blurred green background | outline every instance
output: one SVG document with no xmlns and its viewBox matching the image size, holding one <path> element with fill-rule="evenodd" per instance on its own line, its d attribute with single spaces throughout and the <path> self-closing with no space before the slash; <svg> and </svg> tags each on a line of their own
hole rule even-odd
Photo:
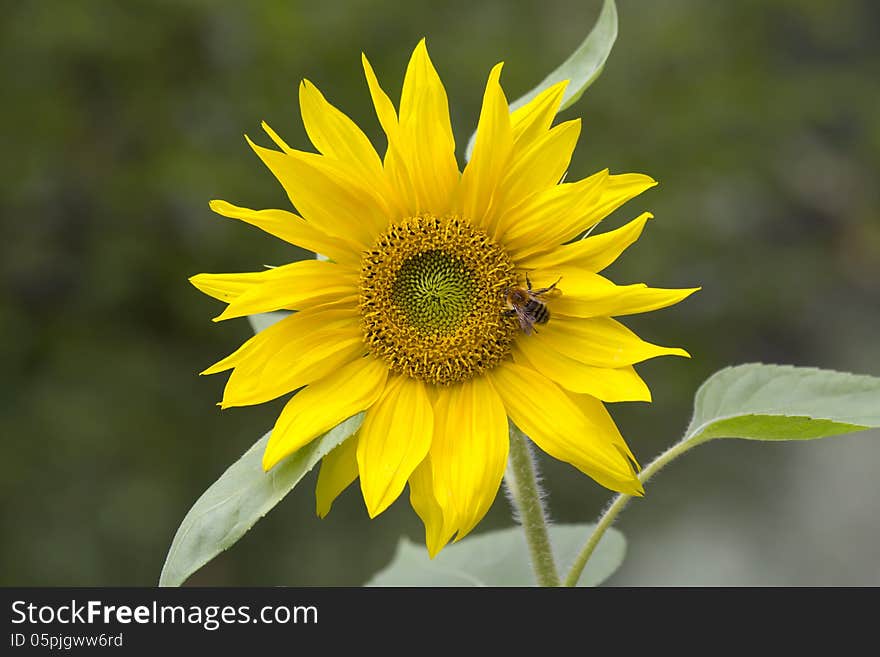
<svg viewBox="0 0 880 657">
<path fill-rule="evenodd" d="M 449 93 L 459 145 L 474 128 L 486 74 L 495 61 L 506 60 L 503 83 L 511 99 L 531 88 L 578 44 L 598 14 L 599 0 L 388 2 L 75 1 L 7 3 L 0 31 L 2 170 L 1 180 L 0 429 L 0 585 L 154 585 L 174 533 L 189 506 L 223 470 L 270 427 L 283 402 L 219 412 L 224 376 L 199 378 L 197 372 L 234 349 L 251 332 L 245 320 L 213 324 L 220 305 L 197 292 L 185 279 L 198 271 L 245 271 L 303 256 L 253 228 L 212 215 L 207 200 L 219 197 L 251 207 L 287 207 L 284 193 L 243 142 L 244 131 L 266 144 L 258 124 L 265 119 L 294 146 L 308 147 L 297 111 L 297 82 L 307 76 L 383 146 L 359 64 L 360 51 L 368 53 L 386 89 L 396 99 L 409 53 L 423 34 Z M 610 229 L 648 209 L 657 215 L 644 236 L 609 273 L 616 282 L 705 288 L 682 305 L 626 322 L 648 340 L 688 347 L 694 360 L 660 359 L 638 367 L 655 393 L 655 404 L 613 404 L 611 411 L 643 464 L 677 438 L 688 422 L 693 392 L 703 379 L 723 365 L 757 361 L 810 365 L 880 375 L 880 112 L 880 5 L 872 0 L 744 0 L 737 2 L 620 0 L 620 36 L 603 76 L 564 117 L 584 116 L 584 132 L 569 175 L 579 178 L 601 168 L 650 173 L 662 184 L 606 220 Z M 718 443 L 699 449 L 661 474 L 618 523 L 630 540 L 629 558 L 609 584 L 880 585 L 879 437 L 876 432 L 800 444 Z M 368 521 L 360 496 L 350 489 L 323 522 L 314 517 L 314 473 L 237 545 L 189 580 L 202 585 L 358 585 L 389 560 L 400 534 L 419 539 L 422 527 L 404 497 L 376 521 Z M 558 522 L 588 521 L 596 517 L 609 494 L 568 466 L 542 459 L 550 505 Z M 479 531 L 511 524 L 506 499 L 501 494 Z"/>
</svg>

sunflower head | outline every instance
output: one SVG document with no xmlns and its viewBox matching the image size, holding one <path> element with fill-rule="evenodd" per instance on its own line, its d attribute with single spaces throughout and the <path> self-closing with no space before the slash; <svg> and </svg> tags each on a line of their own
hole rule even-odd
<svg viewBox="0 0 880 657">
<path fill-rule="evenodd" d="M 390 226 L 363 257 L 360 284 L 360 309 L 366 343 L 371 353 L 386 362 L 391 371 L 437 385 L 449 385 L 469 379 L 493 368 L 509 355 L 515 329 L 503 312 L 503 291 L 515 282 L 514 268 L 505 251 L 484 232 L 457 216 L 439 217 L 428 215 L 405 219 Z"/>
<path fill-rule="evenodd" d="M 196 275 L 191 280 L 200 290 L 228 304 L 218 320 L 283 309 L 297 311 L 252 338 L 204 373 L 231 371 L 221 406 L 255 405 L 295 391 L 275 424 L 262 462 L 267 470 L 354 414 L 366 412 L 359 430 L 323 459 L 317 485 L 317 510 L 322 517 L 345 488 L 358 479 L 370 517 L 380 514 L 409 486 L 411 504 L 425 523 L 428 552 L 435 555 L 451 538 L 461 539 L 481 520 L 496 497 L 508 457 L 508 427 L 511 421 L 549 455 L 569 463 L 609 489 L 641 495 L 635 460 L 602 402 L 650 400 L 650 393 L 632 365 L 660 355 L 688 355 L 681 349 L 656 346 L 638 338 L 614 317 L 658 309 L 679 302 L 695 290 L 651 288 L 641 284 L 619 286 L 598 274 L 638 238 L 650 214 L 645 213 L 619 229 L 580 238 L 619 206 L 656 184 L 648 175 L 600 172 L 573 182 L 563 182 L 581 128 L 578 119 L 553 125 L 566 83 L 555 84 L 512 113 L 500 84 L 501 63 L 492 69 L 487 80 L 472 159 L 461 170 L 456 155 L 446 93 L 422 40 L 411 56 L 397 107 L 383 91 L 366 57 L 362 59 L 368 89 L 389 145 L 381 158 L 363 132 L 306 80 L 300 86 L 301 117 L 317 153 L 293 149 L 264 124 L 275 150 L 247 141 L 284 188 L 297 212 L 279 209 L 253 210 L 214 200 L 210 206 L 219 214 L 249 223 L 292 244 L 325 255 L 327 260 L 300 261 L 253 273 Z"/>
</svg>

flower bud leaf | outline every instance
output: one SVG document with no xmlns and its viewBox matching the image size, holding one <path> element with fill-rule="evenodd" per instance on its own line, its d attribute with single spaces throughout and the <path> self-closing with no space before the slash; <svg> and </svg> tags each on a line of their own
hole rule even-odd
<svg viewBox="0 0 880 657">
<path fill-rule="evenodd" d="M 601 74 L 618 34 L 618 16 L 614 0 L 605 0 L 595 25 L 584 40 L 561 65 L 549 74 L 534 88 L 510 104 L 511 111 L 523 106 L 543 91 L 564 80 L 569 81 L 559 109 L 561 111 L 571 106 L 581 97 L 584 92 Z M 466 156 L 469 161 L 475 142 L 476 132 L 469 139 Z"/>
<path fill-rule="evenodd" d="M 220 553 L 233 545 L 261 518 L 283 499 L 322 458 L 357 431 L 363 419 L 362 412 L 343 422 L 290 456 L 267 473 L 262 469 L 262 458 L 270 433 L 265 435 L 223 473 L 219 479 L 207 489 L 188 512 L 175 535 L 160 576 L 159 586 L 180 586 L 192 574 Z"/>
</svg>

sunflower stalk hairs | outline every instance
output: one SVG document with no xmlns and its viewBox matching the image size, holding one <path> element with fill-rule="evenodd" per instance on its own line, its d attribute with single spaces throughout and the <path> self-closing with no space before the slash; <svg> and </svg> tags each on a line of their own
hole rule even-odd
<svg viewBox="0 0 880 657">
<path fill-rule="evenodd" d="M 639 476 L 636 460 L 605 407 L 607 402 L 650 401 L 650 391 L 632 365 L 661 355 L 689 356 L 683 349 L 644 342 L 615 318 L 672 306 L 697 290 L 614 284 L 599 273 L 637 240 L 651 215 L 646 212 L 619 228 L 582 237 L 610 213 L 657 184 L 645 174 L 601 172 L 563 183 L 580 131 L 580 119 L 553 123 L 560 107 L 575 100 L 601 69 L 616 34 L 614 2 L 606 2 L 588 48 L 574 52 L 575 65 L 551 76 L 512 111 L 500 83 L 501 63 L 489 72 L 471 158 L 460 170 L 445 90 L 422 39 L 411 55 L 397 108 L 383 90 L 366 56 L 362 58 L 367 88 L 389 146 L 381 158 L 361 129 L 306 80 L 298 87 L 302 121 L 317 154 L 292 148 L 264 124 L 274 149 L 247 142 L 286 191 L 298 214 L 282 209 L 254 210 L 214 200 L 210 208 L 328 259 L 298 261 L 254 273 L 196 275 L 190 280 L 201 291 L 228 304 L 216 321 L 257 315 L 274 321 L 203 374 L 231 371 L 220 405 L 224 408 L 260 404 L 293 392 L 272 429 L 201 497 L 177 531 L 160 582 L 176 585 L 240 537 L 317 464 L 316 511 L 323 518 L 343 491 L 357 480 L 369 517 L 379 516 L 408 488 L 410 504 L 424 525 L 423 571 L 414 576 L 395 569 L 403 553 L 373 584 L 447 583 L 431 567 L 449 558 L 467 573 L 470 547 L 482 541 L 515 541 L 519 548 L 505 553 L 534 567 L 534 578 L 512 583 L 577 584 L 594 549 L 622 549 L 622 539 L 613 534 L 600 541 L 628 497 L 643 494 L 643 481 L 659 467 L 651 466 Z M 530 449 L 533 444 L 553 458 L 564 461 L 620 496 L 578 555 L 576 548 L 591 528 L 548 527 Z M 498 531 L 445 547 L 470 535 L 494 502 L 504 476 L 527 538 Z M 711 422 L 688 435 L 676 455 L 711 436 Z M 556 562 L 572 569 L 561 579 Z"/>
</svg>

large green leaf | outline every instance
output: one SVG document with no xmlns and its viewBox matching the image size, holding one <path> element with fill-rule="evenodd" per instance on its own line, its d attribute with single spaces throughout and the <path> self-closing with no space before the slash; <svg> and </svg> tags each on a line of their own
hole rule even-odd
<svg viewBox="0 0 880 657">
<path fill-rule="evenodd" d="M 757 364 L 746 364 L 724 369 L 714 374 L 701 386 L 696 395 L 694 415 L 684 441 L 694 444 L 714 438 L 726 437 L 759 440 L 796 440 L 811 439 L 880 427 L 880 378 L 812 368 Z"/>
<path fill-rule="evenodd" d="M 445 548 L 431 561 L 423 544 L 413 543 L 404 537 L 400 540 L 397 551 L 390 564 L 367 582 L 367 586 L 535 586 L 536 582 L 523 532 L 519 526 L 469 537 Z M 607 579 L 622 563 L 626 548 L 626 541 L 620 532 L 612 528 L 603 536 L 579 580 L 580 586 L 595 586 Z M 565 573 L 595 527 L 591 524 L 574 525 L 556 525 L 549 528 L 550 537 L 558 567 Z"/>
<path fill-rule="evenodd" d="M 584 92 L 600 75 L 618 34 L 618 17 L 614 0 L 605 0 L 596 23 L 585 39 L 563 63 L 548 75 L 534 88 L 510 104 L 511 111 L 525 104 L 549 87 L 563 80 L 569 80 L 560 108 L 560 112 L 574 104 Z M 466 151 L 466 158 L 470 159 L 476 136 L 475 132 L 470 138 Z"/>
<path fill-rule="evenodd" d="M 263 436 L 210 487 L 203 494 L 186 515 L 173 540 L 160 577 L 159 586 L 179 586 L 193 573 L 221 552 L 233 545 L 261 518 L 285 497 L 323 457 L 357 430 L 363 420 L 363 412 L 342 423 L 297 452 L 267 473 L 262 470 L 261 460 L 269 435 Z"/>
</svg>

